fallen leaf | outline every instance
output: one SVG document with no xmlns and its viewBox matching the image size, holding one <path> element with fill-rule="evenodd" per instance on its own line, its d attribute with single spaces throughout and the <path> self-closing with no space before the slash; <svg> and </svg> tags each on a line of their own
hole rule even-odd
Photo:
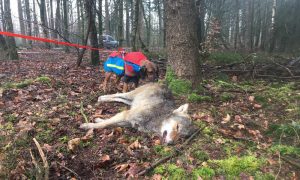
<svg viewBox="0 0 300 180">
<path fill-rule="evenodd" d="M 129 164 L 127 163 L 123 164 L 116 165 L 114 169 L 118 171 L 116 172 L 120 172 L 126 170 L 129 166 Z"/>
<path fill-rule="evenodd" d="M 136 141 L 131 144 L 130 144 L 128 148 L 131 150 L 138 149 L 140 149 L 142 146 L 138 141 L 137 139 Z"/>
<path fill-rule="evenodd" d="M 226 117 L 222 118 L 224 120 L 220 123 L 225 124 L 229 122 L 231 118 L 229 114 L 227 114 Z"/>
<path fill-rule="evenodd" d="M 68 148 L 71 152 L 72 151 L 78 146 L 80 142 L 80 138 L 75 138 L 69 141 L 68 142 Z"/>
<path fill-rule="evenodd" d="M 262 105 L 258 104 L 254 104 L 253 107 L 257 109 L 263 108 L 262 107 Z"/>
<path fill-rule="evenodd" d="M 249 96 L 248 99 L 250 102 L 253 102 L 255 98 L 254 96 Z"/>
<path fill-rule="evenodd" d="M 135 177 L 138 173 L 140 169 L 136 164 L 137 163 L 132 163 L 128 166 L 130 166 L 128 170 L 125 174 L 126 177 L 131 178 Z"/>
<path fill-rule="evenodd" d="M 89 129 L 85 135 L 85 136 L 81 138 L 82 140 L 86 141 L 92 139 L 94 135 L 94 131 L 93 130 L 95 129 Z"/>
<path fill-rule="evenodd" d="M 158 174 L 154 174 L 151 178 L 151 180 L 161 180 L 162 179 L 162 175 Z"/>
<path fill-rule="evenodd" d="M 45 143 L 43 146 L 43 150 L 44 149 L 48 152 L 52 152 L 53 150 L 53 146 L 49 146 L 51 145 Z"/>
<path fill-rule="evenodd" d="M 101 156 L 100 160 L 101 158 L 101 162 L 105 162 L 110 160 L 110 156 L 108 155 L 105 155 Z"/>
<path fill-rule="evenodd" d="M 231 80 L 234 82 L 237 82 L 238 81 L 238 77 L 236 76 L 232 76 Z"/>
<path fill-rule="evenodd" d="M 234 120 L 240 123 L 242 123 L 242 119 L 241 116 L 237 115 L 236 114 L 234 119 L 236 119 Z"/>
</svg>

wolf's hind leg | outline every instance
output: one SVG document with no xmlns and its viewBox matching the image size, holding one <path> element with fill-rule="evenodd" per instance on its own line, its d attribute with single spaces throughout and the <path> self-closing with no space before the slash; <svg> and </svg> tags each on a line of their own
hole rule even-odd
<svg viewBox="0 0 300 180">
<path fill-rule="evenodd" d="M 126 116 L 127 118 L 128 111 L 123 111 L 110 118 L 106 120 L 104 120 L 100 122 L 99 121 L 96 123 L 87 123 L 81 124 L 80 128 L 83 129 L 101 128 L 105 128 L 111 126 L 126 126 L 130 125 L 130 123 L 127 119 Z"/>
</svg>

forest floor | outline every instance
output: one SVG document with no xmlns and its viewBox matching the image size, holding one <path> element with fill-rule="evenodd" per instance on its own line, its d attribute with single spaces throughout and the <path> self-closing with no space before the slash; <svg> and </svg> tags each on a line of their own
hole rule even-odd
<svg viewBox="0 0 300 180">
<path fill-rule="evenodd" d="M 119 103 L 110 103 L 96 104 L 97 99 L 103 92 L 99 90 L 99 86 L 103 79 L 103 71 L 101 67 L 92 67 L 86 60 L 81 67 L 76 68 L 76 54 L 52 50 L 28 50 L 21 52 L 19 61 L 0 61 L 0 178 L 21 179 L 44 178 L 45 170 L 44 165 L 47 163 L 49 167 L 49 179 L 111 179 L 136 177 L 137 173 L 145 169 L 157 160 L 176 152 L 183 140 L 176 145 L 170 146 L 161 145 L 158 137 L 127 128 L 102 129 L 89 132 L 79 129 L 79 125 L 87 120 L 92 122 L 95 117 L 107 118 L 128 107 Z M 300 129 L 300 84 L 295 81 L 271 81 L 255 79 L 243 79 L 238 76 L 222 76 L 206 78 L 197 92 L 193 92 L 187 97 L 176 95 L 176 101 L 179 105 L 183 103 L 190 102 L 189 112 L 195 124 L 204 129 L 184 149 L 179 155 L 160 165 L 148 173 L 144 178 L 155 179 L 169 178 L 174 179 L 273 179 L 300 179 L 300 141 L 299 137 Z M 47 162 L 43 161 L 33 138 L 37 140 L 45 154 Z M 117 93 L 116 87 L 108 93 Z M 163 73 L 160 79 L 165 79 Z"/>
</svg>

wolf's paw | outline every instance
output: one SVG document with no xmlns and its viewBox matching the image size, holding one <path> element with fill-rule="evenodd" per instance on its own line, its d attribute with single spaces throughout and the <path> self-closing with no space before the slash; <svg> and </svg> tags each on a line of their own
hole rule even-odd
<svg viewBox="0 0 300 180">
<path fill-rule="evenodd" d="M 93 127 L 94 123 L 84 123 L 80 125 L 81 130 L 82 129 L 86 129 L 86 130 L 94 128 Z"/>
<path fill-rule="evenodd" d="M 95 121 L 97 123 L 105 121 L 105 120 L 100 118 L 96 118 Z"/>
</svg>

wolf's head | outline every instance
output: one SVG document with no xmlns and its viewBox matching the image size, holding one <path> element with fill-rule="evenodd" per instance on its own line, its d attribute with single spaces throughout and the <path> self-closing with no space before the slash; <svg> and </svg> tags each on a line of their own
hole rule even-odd
<svg viewBox="0 0 300 180">
<path fill-rule="evenodd" d="M 161 137 L 163 137 L 163 139 L 164 143 L 169 144 L 173 143 L 175 141 L 180 137 L 185 137 L 193 133 L 195 129 L 190 118 L 190 117 L 187 112 L 188 110 L 188 104 L 184 104 L 177 109 L 173 111 L 171 115 L 165 120 L 162 122 L 161 131 Z"/>
</svg>

